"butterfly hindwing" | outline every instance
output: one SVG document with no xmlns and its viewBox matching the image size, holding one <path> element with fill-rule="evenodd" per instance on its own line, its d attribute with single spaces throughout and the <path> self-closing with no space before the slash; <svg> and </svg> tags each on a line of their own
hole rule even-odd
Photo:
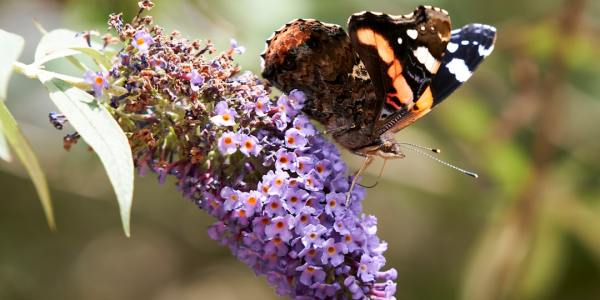
<svg viewBox="0 0 600 300">
<path fill-rule="evenodd" d="M 375 108 L 379 111 L 375 115 L 379 117 L 373 122 L 386 123 L 389 118 L 409 112 L 423 94 L 427 93 L 432 79 L 439 69 L 444 51 L 450 38 L 450 20 L 446 12 L 438 8 L 420 6 L 411 15 L 399 16 L 392 16 L 380 13 L 368 12 L 356 14 L 350 17 L 348 24 L 349 33 L 352 44 L 366 68 L 376 91 L 378 102 Z"/>
<path fill-rule="evenodd" d="M 477 67 L 493 50 L 496 34 L 496 29 L 490 25 L 476 24 L 469 24 L 459 29 L 452 31 L 451 39 L 447 46 L 441 67 L 436 75 L 432 80 L 431 89 L 435 105 L 441 102 L 470 77 Z"/>
</svg>

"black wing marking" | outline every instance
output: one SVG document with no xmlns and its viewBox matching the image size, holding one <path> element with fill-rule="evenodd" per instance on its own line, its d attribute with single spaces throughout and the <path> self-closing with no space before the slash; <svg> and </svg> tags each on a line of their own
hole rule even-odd
<svg viewBox="0 0 600 300">
<path fill-rule="evenodd" d="M 490 25 L 480 24 L 469 24 L 459 29 L 453 30 L 450 41 L 448 44 L 439 70 L 432 80 L 431 89 L 435 105 L 441 102 L 470 77 L 477 67 L 493 50 L 496 37 L 496 29 Z"/>
</svg>

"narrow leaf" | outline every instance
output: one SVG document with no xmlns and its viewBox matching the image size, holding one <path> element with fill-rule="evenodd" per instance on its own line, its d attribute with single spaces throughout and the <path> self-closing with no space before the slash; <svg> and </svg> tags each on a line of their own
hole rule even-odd
<svg viewBox="0 0 600 300">
<path fill-rule="evenodd" d="M 13 67 L 13 63 L 17 60 L 23 49 L 24 43 L 23 38 L 17 35 L 4 31 L 0 29 L 0 101 L 6 100 L 8 83 Z"/>
<path fill-rule="evenodd" d="M 24 46 L 24 41 L 22 37 L 2 30 L 0 30 L 0 49 L 0 101 L 5 101 L 7 94 L 8 83 L 11 75 L 12 74 L 13 64 L 18 58 Z M 0 125 L 0 159 L 7 161 L 11 161 L 10 151 L 2 130 Z"/>
<path fill-rule="evenodd" d="M 134 171 L 132 155 L 128 140 L 118 124 L 104 107 L 98 103 L 94 97 L 82 90 L 74 87 L 65 82 L 46 73 L 40 73 L 39 78 L 49 91 L 51 99 L 61 112 L 66 116 L 70 123 L 87 143 L 91 146 L 98 155 L 114 188 L 118 201 L 123 228 L 126 235 L 130 236 L 130 215 L 132 203 Z"/>
<path fill-rule="evenodd" d="M 33 151 L 29 143 L 22 133 L 16 121 L 8 109 L 3 101 L 0 101 L 0 126 L 5 134 L 8 141 L 12 146 L 17 157 L 21 160 L 33 182 L 39 196 L 47 219 L 48 225 L 52 231 L 56 228 L 50 195 L 45 177 L 36 156 Z"/>
<path fill-rule="evenodd" d="M 13 68 L 13 64 L 16 62 L 22 51 L 24 46 L 24 41 L 22 37 L 2 30 L 0 30 L 0 71 L 0 158 L 7 160 L 11 159 L 9 150 L 6 141 L 11 144 L 17 156 L 23 164 L 32 180 L 38 194 L 45 213 L 48 225 L 51 230 L 55 230 L 56 228 L 51 199 L 46 180 L 39 163 L 30 145 L 20 130 L 16 121 L 8 109 L 3 101 L 6 101 L 8 84 Z"/>
<path fill-rule="evenodd" d="M 40 66 L 52 60 L 65 57 L 69 57 L 80 54 L 84 54 L 96 60 L 98 63 L 106 68 L 110 68 L 110 61 L 103 51 L 99 50 L 101 45 L 92 42 L 92 48 L 88 45 L 83 37 L 77 35 L 77 33 L 73 31 L 65 29 L 57 29 L 49 32 L 43 36 L 36 49 L 33 65 Z"/>
<path fill-rule="evenodd" d="M 5 136 L 4 136 L 2 127 L 0 127 L 0 159 L 10 162 L 12 159 Z"/>
</svg>

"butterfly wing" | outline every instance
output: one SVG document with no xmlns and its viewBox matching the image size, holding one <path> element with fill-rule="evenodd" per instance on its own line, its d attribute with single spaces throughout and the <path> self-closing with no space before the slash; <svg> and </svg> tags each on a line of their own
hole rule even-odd
<svg viewBox="0 0 600 300">
<path fill-rule="evenodd" d="M 479 64 L 493 51 L 496 34 L 496 29 L 491 26 L 483 24 L 469 24 L 452 32 L 451 39 L 446 48 L 445 54 L 442 60 L 442 66 L 432 81 L 431 88 L 432 94 L 434 101 L 433 105 L 438 104 L 446 98 L 469 78 L 473 73 Z"/>
<path fill-rule="evenodd" d="M 432 79 L 440 67 L 443 54 L 450 39 L 450 20 L 446 11 L 439 8 L 420 6 L 413 13 L 403 16 L 393 16 L 379 13 L 367 12 L 356 14 L 350 17 L 348 24 L 349 33 L 352 44 L 366 68 L 375 90 L 377 97 L 376 110 L 374 123 L 379 123 L 374 128 L 379 128 L 384 124 L 388 123 L 390 118 L 406 114 L 411 111 L 416 102 L 425 94 L 430 94 L 429 87 Z"/>
<path fill-rule="evenodd" d="M 392 132 L 396 132 L 411 124 L 429 112 L 433 107 L 441 102 L 446 98 L 469 78 L 480 63 L 493 51 L 496 34 L 496 29 L 490 25 L 480 24 L 470 24 L 453 31 L 451 37 L 441 61 L 441 65 L 438 71 L 433 78 L 430 86 L 410 110 L 402 111 L 398 114 L 393 115 L 384 122 L 375 132 L 380 135 L 388 131 Z"/>
</svg>

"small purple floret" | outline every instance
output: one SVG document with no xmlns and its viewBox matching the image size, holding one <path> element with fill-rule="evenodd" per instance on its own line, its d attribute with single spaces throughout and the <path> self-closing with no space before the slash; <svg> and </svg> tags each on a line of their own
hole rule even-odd
<svg viewBox="0 0 600 300">
<path fill-rule="evenodd" d="M 94 92 L 96 98 L 100 98 L 103 94 L 103 91 L 109 87 L 108 79 L 109 75 L 107 71 L 94 72 L 92 71 L 87 71 L 84 76 L 84 80 L 91 85 Z"/>
<path fill-rule="evenodd" d="M 148 52 L 149 48 L 154 42 L 152 37 L 149 33 L 144 30 L 140 30 L 135 33 L 133 40 L 131 42 L 132 46 L 136 48 L 140 53 L 144 53 Z"/>
</svg>

